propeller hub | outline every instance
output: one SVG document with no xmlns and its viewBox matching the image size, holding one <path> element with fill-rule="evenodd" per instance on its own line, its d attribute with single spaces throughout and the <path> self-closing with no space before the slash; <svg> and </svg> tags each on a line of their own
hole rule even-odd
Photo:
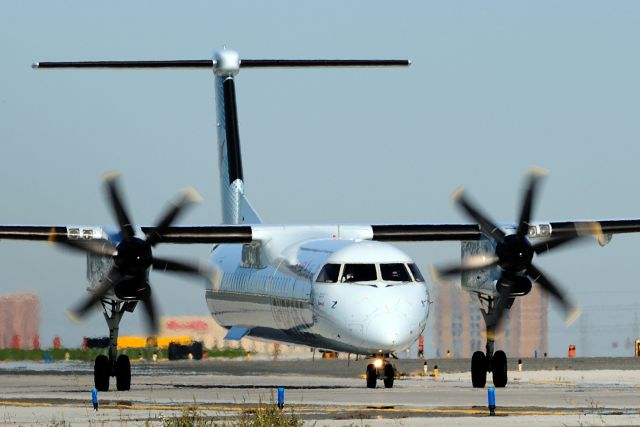
<svg viewBox="0 0 640 427">
<path fill-rule="evenodd" d="M 496 254 L 500 260 L 499 264 L 502 269 L 511 272 L 521 272 L 525 270 L 530 266 L 534 255 L 534 251 L 531 244 L 525 236 L 520 236 L 516 234 L 505 236 L 504 242 L 496 244 Z"/>
<path fill-rule="evenodd" d="M 117 254 L 114 258 L 115 264 L 124 275 L 138 276 L 145 273 L 150 267 L 152 265 L 153 259 L 151 246 L 144 240 L 137 238 L 133 238 L 128 241 L 122 241 L 117 247 Z"/>
</svg>

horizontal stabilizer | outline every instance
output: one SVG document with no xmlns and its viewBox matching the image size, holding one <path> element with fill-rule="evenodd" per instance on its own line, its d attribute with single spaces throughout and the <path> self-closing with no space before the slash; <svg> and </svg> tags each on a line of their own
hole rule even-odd
<svg viewBox="0 0 640 427">
<path fill-rule="evenodd" d="M 235 326 L 228 330 L 228 331 L 225 337 L 224 336 L 224 340 L 231 340 L 238 341 L 240 340 L 248 334 L 251 330 L 251 328 L 241 327 L 237 327 Z"/>
<path fill-rule="evenodd" d="M 410 66 L 412 61 L 401 59 L 370 60 L 366 59 L 245 59 L 240 61 L 240 68 L 278 68 L 301 67 L 374 67 L 397 66 Z M 136 60 L 130 61 L 71 61 L 37 62 L 32 65 L 33 68 L 114 68 L 118 69 L 125 68 L 169 68 L 192 69 L 201 68 L 210 69 L 216 65 L 215 59 L 204 59 L 202 60 L 158 60 L 140 61 Z"/>
</svg>

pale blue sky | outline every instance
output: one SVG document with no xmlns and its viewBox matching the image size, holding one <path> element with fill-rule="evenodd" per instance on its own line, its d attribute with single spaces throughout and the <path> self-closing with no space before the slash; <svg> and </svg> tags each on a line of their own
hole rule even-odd
<svg viewBox="0 0 640 427">
<path fill-rule="evenodd" d="M 208 71 L 32 71 L 31 62 L 49 60 L 152 59 L 202 59 L 224 45 L 239 51 L 243 58 L 410 58 L 414 65 L 408 69 L 330 70 L 243 70 L 236 81 L 247 194 L 267 223 L 351 222 L 467 222 L 449 202 L 449 194 L 461 184 L 499 221 L 515 221 L 523 175 L 532 164 L 551 170 L 534 217 L 538 220 L 640 217 L 640 201 L 637 193 L 640 122 L 640 2 L 423 2 L 327 1 L 316 4 L 304 2 L 182 2 L 140 1 L 84 2 L 8 1 L 0 3 L 0 174 L 2 201 L 0 223 L 55 224 L 110 224 L 99 181 L 105 171 L 120 169 L 135 220 L 150 225 L 168 198 L 185 186 L 194 186 L 206 200 L 181 221 L 188 225 L 220 222 L 212 76 Z M 575 326 L 565 329 L 552 305 L 550 340 L 551 355 L 564 355 L 569 342 L 587 348 L 587 355 L 628 355 L 623 342 L 634 335 L 635 304 L 640 303 L 635 262 L 640 235 L 616 237 L 606 249 L 589 244 L 541 257 L 538 263 L 577 298 L 586 314 Z M 85 259 L 43 244 L 2 241 L 0 245 L 0 294 L 32 288 L 42 297 L 43 344 L 59 333 L 68 345 L 78 345 L 83 335 L 105 335 L 107 327 L 98 313 L 82 326 L 71 324 L 62 311 L 83 296 Z M 152 279 L 164 314 L 207 314 L 203 292 L 193 284 L 155 274 Z M 430 263 L 442 263 L 459 258 L 458 244 L 402 244 L 425 271 Z M 207 257 L 208 247 L 163 247 L 162 252 Z M 121 334 L 141 331 L 138 313 L 123 320 Z"/>
</svg>

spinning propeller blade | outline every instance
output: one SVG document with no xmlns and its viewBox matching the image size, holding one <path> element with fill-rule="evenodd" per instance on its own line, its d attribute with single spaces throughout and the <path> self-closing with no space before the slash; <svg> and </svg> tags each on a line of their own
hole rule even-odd
<svg viewBox="0 0 640 427">
<path fill-rule="evenodd" d="M 456 191 L 452 198 L 469 218 L 477 222 L 481 230 L 495 241 L 495 253 L 469 257 L 462 265 L 446 267 L 435 272 L 434 277 L 441 276 L 445 277 L 467 272 L 479 271 L 489 267 L 498 266 L 501 274 L 496 286 L 499 297 L 494 308 L 494 324 L 498 326 L 513 298 L 528 293 L 532 282 L 538 283 L 541 287 L 560 303 L 567 321 L 574 320 L 580 312 L 576 305 L 570 302 L 566 294 L 532 263 L 534 256 L 548 252 L 580 238 L 584 235 L 599 235 L 595 229 L 579 230 L 574 235 L 551 239 L 532 245 L 527 236 L 536 199 L 537 190 L 540 179 L 547 173 L 539 169 L 530 169 L 515 234 L 506 235 L 497 225 L 470 202 L 464 195 L 461 189 Z"/>
<path fill-rule="evenodd" d="M 471 202 L 467 200 L 464 194 L 464 189 L 461 187 L 452 194 L 452 200 L 458 204 L 467 214 L 471 218 L 479 224 L 482 230 L 498 242 L 503 242 L 505 237 L 504 233 L 495 223 L 473 206 Z"/>
<path fill-rule="evenodd" d="M 184 189 L 176 200 L 177 201 L 172 202 L 167 210 L 158 222 L 153 231 L 147 234 L 146 240 L 151 246 L 155 246 L 162 238 L 167 229 L 184 210 L 188 206 L 195 203 L 201 203 L 203 198 L 192 188 Z"/>
<path fill-rule="evenodd" d="M 105 188 L 111 208 L 118 223 L 122 240 L 117 246 L 106 240 L 51 240 L 67 248 L 92 255 L 112 257 L 113 265 L 104 280 L 92 290 L 89 296 L 78 304 L 76 308 L 67 311 L 68 316 L 75 320 L 81 319 L 94 306 L 110 292 L 114 293 L 118 299 L 129 301 L 141 301 L 151 332 L 157 331 L 158 322 L 157 311 L 148 279 L 148 273 L 151 268 L 164 272 L 177 272 L 200 276 L 208 279 L 211 275 L 206 267 L 193 265 L 185 262 L 153 257 L 152 248 L 162 241 L 163 235 L 187 207 L 202 200 L 195 190 L 187 189 L 182 192 L 162 215 L 156 226 L 148 229 L 145 239 L 136 237 L 134 227 L 123 201 L 118 183 L 118 174 L 113 172 L 104 176 Z"/>
<path fill-rule="evenodd" d="M 68 317 L 77 322 L 81 320 L 85 316 L 89 309 L 96 305 L 104 296 L 108 292 L 112 289 L 114 285 L 120 281 L 121 277 L 119 272 L 116 268 L 112 267 L 107 276 L 99 285 L 90 291 L 90 295 L 74 309 L 66 311 Z"/>
<path fill-rule="evenodd" d="M 118 186 L 117 181 L 120 173 L 114 172 L 109 172 L 102 177 L 106 186 L 111 206 L 121 231 L 123 240 L 130 241 L 134 238 L 134 232 L 131 220 L 130 220 L 123 203 Z"/>
</svg>

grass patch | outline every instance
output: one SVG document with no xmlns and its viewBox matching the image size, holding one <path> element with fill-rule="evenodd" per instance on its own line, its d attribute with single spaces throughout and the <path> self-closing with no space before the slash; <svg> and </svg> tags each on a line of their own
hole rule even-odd
<svg viewBox="0 0 640 427">
<path fill-rule="evenodd" d="M 106 354 L 106 350 L 98 349 L 87 350 L 62 348 L 60 349 L 38 350 L 8 349 L 0 349 L 0 361 L 21 361 L 25 360 L 36 361 L 41 361 L 49 358 L 53 361 L 65 360 L 65 356 L 68 352 L 70 360 L 93 361 L 97 355 Z"/>
<path fill-rule="evenodd" d="M 241 348 L 230 348 L 227 347 L 223 348 L 216 348 L 207 350 L 208 357 L 212 357 L 231 358 L 245 357 L 251 354 L 255 354 L 254 352 L 250 352 L 245 350 Z"/>
<path fill-rule="evenodd" d="M 67 348 L 60 349 L 35 350 L 19 349 L 0 349 L 0 361 L 61 361 L 66 359 L 66 354 L 70 355 L 68 360 L 93 362 L 97 356 L 102 354 L 107 355 L 107 349 L 90 349 L 86 350 Z M 164 349 L 144 348 L 137 349 L 125 349 L 118 352 L 120 354 L 127 354 L 133 361 L 141 357 L 145 360 L 151 360 L 154 352 L 159 359 L 168 359 L 168 350 Z M 244 357 L 251 353 L 239 348 L 215 348 L 206 350 L 207 357 L 234 358 Z"/>
<path fill-rule="evenodd" d="M 303 427 L 303 422 L 296 414 L 286 410 L 281 410 L 274 404 L 266 405 L 261 403 L 257 408 L 245 411 L 233 419 L 227 421 L 219 422 L 194 408 L 186 408 L 179 416 L 164 418 L 162 422 L 163 427 L 266 427 Z"/>
</svg>

